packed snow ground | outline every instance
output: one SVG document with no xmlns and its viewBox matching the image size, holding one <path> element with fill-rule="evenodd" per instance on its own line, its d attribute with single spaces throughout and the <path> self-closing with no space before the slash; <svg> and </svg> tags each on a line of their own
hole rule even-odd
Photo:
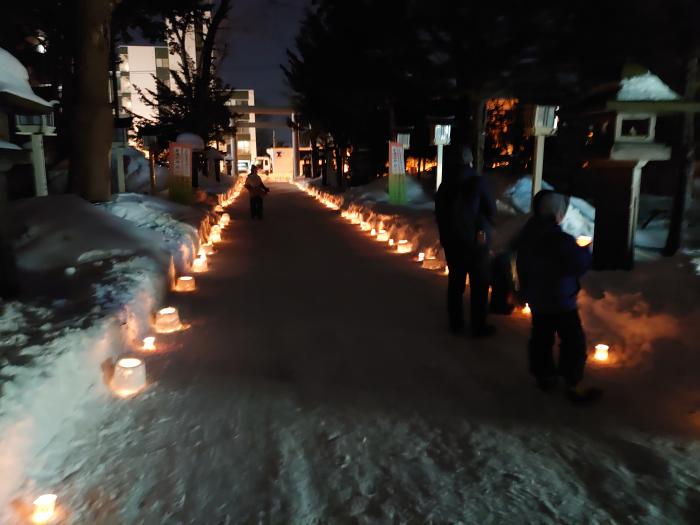
<svg viewBox="0 0 700 525">
<path fill-rule="evenodd" d="M 91 398 L 80 419 L 64 422 L 65 430 L 37 456 L 24 495 L 35 494 L 38 487 L 58 492 L 65 523 L 407 523 L 695 523 L 700 512 L 700 394 L 697 383 L 697 318 L 670 299 L 650 305 L 614 292 L 615 301 L 584 299 L 584 310 L 603 319 L 599 322 L 586 317 L 586 326 L 601 329 L 590 338 L 630 336 L 641 360 L 589 367 L 589 379 L 607 388 L 602 403 L 587 409 L 572 408 L 560 394 L 546 395 L 534 389 L 526 372 L 525 353 L 528 319 L 521 315 L 495 319 L 499 335 L 485 342 L 451 337 L 444 332 L 444 276 L 423 270 L 407 256 L 396 255 L 330 211 L 288 186 L 274 184 L 263 223 L 247 220 L 247 204 L 240 200 L 232 211 L 234 221 L 207 274 L 199 276 L 197 294 L 170 297 L 191 329 L 159 339 L 160 350 L 147 358 L 151 387 L 133 400 L 114 400 L 105 392 Z M 603 289 L 649 286 L 651 277 L 643 273 L 619 274 Z M 688 267 L 678 280 L 687 285 L 694 272 Z"/>
</svg>

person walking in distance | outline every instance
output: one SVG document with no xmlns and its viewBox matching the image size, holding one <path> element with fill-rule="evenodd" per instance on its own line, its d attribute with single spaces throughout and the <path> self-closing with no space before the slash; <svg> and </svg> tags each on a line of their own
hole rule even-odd
<svg viewBox="0 0 700 525">
<path fill-rule="evenodd" d="M 257 173 L 258 169 L 257 166 L 252 166 L 249 174 L 246 179 L 244 187 L 248 190 L 250 198 L 250 209 L 252 219 L 263 219 L 263 199 L 270 191 L 268 187 L 264 185 L 263 181 Z"/>
<path fill-rule="evenodd" d="M 568 208 L 568 198 L 555 192 L 544 190 L 536 195 L 533 203 L 534 215 L 527 222 L 514 244 L 517 256 L 517 270 L 522 295 L 530 306 L 532 313 L 532 327 L 528 350 L 530 371 L 540 388 L 546 391 L 555 387 L 559 376 L 564 378 L 569 399 L 576 403 L 590 402 L 600 397 L 602 391 L 595 388 L 586 388 L 581 385 L 587 356 L 585 336 L 577 308 L 577 296 L 580 289 L 579 278 L 591 267 L 592 259 L 590 244 L 580 246 L 574 237 L 562 231 L 560 226 Z M 553 355 L 555 335 L 559 335 L 560 345 L 559 359 L 556 365 Z"/>
<path fill-rule="evenodd" d="M 473 158 L 471 150 L 466 146 L 457 150 L 456 158 L 447 168 L 444 179 L 437 191 L 435 201 L 435 210 L 440 239 L 445 255 L 449 272 L 448 279 L 447 302 L 450 332 L 459 334 L 464 330 L 463 299 L 468 274 L 470 279 L 471 333 L 473 337 L 485 337 L 493 334 L 495 328 L 487 323 L 491 232 L 495 209 L 495 204 L 482 178 L 472 167 Z"/>
</svg>

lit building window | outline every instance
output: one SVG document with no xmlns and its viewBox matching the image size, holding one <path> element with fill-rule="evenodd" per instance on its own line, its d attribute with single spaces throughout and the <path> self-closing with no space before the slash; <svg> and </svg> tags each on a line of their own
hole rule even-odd
<svg viewBox="0 0 700 525">
<path fill-rule="evenodd" d="M 249 154 L 250 152 L 250 141 L 248 140 L 239 140 L 238 143 L 238 152 L 244 154 Z"/>
</svg>

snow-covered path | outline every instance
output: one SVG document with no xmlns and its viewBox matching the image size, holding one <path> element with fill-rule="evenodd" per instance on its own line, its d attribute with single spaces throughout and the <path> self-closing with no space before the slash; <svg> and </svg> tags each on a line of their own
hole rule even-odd
<svg viewBox="0 0 700 525">
<path fill-rule="evenodd" d="M 230 211 L 234 220 L 207 273 L 198 277 L 198 293 L 171 297 L 190 330 L 158 339 L 168 348 L 148 360 L 151 387 L 134 400 L 102 399 L 91 402 L 80 425 L 81 440 L 55 446 L 46 456 L 61 455 L 61 470 L 44 481 L 58 492 L 68 523 L 88 524 L 377 523 L 697 523 L 700 518 L 700 446 L 697 432 L 684 435 L 658 415 L 635 406 L 633 390 L 613 390 L 599 406 L 581 410 L 570 407 L 561 395 L 536 392 L 525 372 L 526 319 L 496 319 L 500 334 L 491 340 L 478 342 L 446 335 L 443 307 L 445 277 L 418 269 L 407 257 L 391 253 L 291 186 L 276 184 L 266 204 L 265 222 L 248 221 L 247 201 L 241 198 Z"/>
</svg>

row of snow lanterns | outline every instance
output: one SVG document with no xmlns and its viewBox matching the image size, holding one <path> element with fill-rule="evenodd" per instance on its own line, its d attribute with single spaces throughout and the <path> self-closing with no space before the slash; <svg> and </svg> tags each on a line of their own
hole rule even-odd
<svg viewBox="0 0 700 525">
<path fill-rule="evenodd" d="M 118 358 L 110 385 L 111 390 L 116 396 L 124 398 L 131 398 L 145 389 L 147 385 L 146 368 L 143 360 L 133 356 Z M 237 187 L 215 207 L 215 212 L 221 213 L 218 223 L 212 227 L 207 242 L 201 245 L 198 255 L 194 260 L 192 266 L 192 272 L 199 273 L 208 271 L 207 257 L 214 253 L 214 245 L 221 241 L 221 233 L 231 222 L 230 215 L 224 211 L 224 207 L 230 206 L 240 193 L 240 187 Z M 56 523 L 59 518 L 57 507 L 57 494 L 43 494 L 34 500 L 30 521 L 35 524 L 47 524 Z M 174 333 L 186 327 L 181 323 L 177 309 L 171 305 L 163 308 L 156 312 L 154 326 L 155 331 L 160 334 Z M 188 293 L 196 291 L 195 278 L 189 274 L 177 278 L 172 291 Z M 155 336 L 149 335 L 143 339 L 140 350 L 144 352 L 152 352 L 157 350 Z"/>
<path fill-rule="evenodd" d="M 364 220 L 363 215 L 356 211 L 344 210 L 341 214 L 342 218 L 354 225 L 359 225 L 362 231 L 368 231 L 378 242 L 386 242 L 391 248 L 395 248 L 397 252 L 405 254 L 413 252 L 413 245 L 408 241 L 403 239 L 396 242 L 384 228 L 382 224 L 373 226 L 370 222 Z M 435 257 L 431 251 L 417 253 L 416 261 L 425 269 L 442 271 L 445 275 L 449 274 L 448 267 Z M 340 209 L 339 203 L 331 196 L 303 184 L 296 184 L 300 189 L 330 209 L 336 210 Z M 610 346 L 601 343 L 594 346 L 593 359 L 600 363 L 610 363 Z M 575 240 L 579 246 L 589 246 L 593 239 L 588 236 L 580 236 Z M 519 309 L 521 314 L 529 318 L 532 313 L 530 307 L 527 303 Z"/>
</svg>

